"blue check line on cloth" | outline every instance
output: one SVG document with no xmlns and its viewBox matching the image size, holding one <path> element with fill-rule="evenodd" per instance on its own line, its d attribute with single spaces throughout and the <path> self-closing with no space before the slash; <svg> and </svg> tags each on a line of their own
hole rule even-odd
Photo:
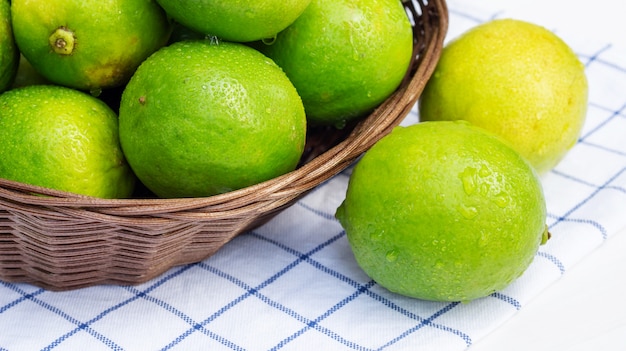
<svg viewBox="0 0 626 351">
<path fill-rule="evenodd" d="M 625 117 L 624 113 L 626 110 L 626 104 L 622 105 L 619 109 L 615 110 L 608 109 L 604 107 L 600 106 L 596 104 L 591 103 L 588 105 L 592 106 L 609 111 L 611 113 L 609 117 L 601 123 L 594 128 L 589 131 L 584 135 L 579 138 L 579 142 L 586 143 L 586 139 L 596 132 L 600 130 L 612 120 L 619 117 Z M 613 151 L 623 155 L 623 153 L 611 149 L 603 148 L 609 151 Z M 593 145 L 588 143 L 586 144 Z"/>
<path fill-rule="evenodd" d="M 295 204 L 321 217 L 328 220 L 335 220 L 335 216 L 326 212 L 318 210 L 312 207 L 307 205 L 300 201 Z"/>
<path fill-rule="evenodd" d="M 4 282 L 0 280 L 0 285 L 1 285 L 22 295 L 21 297 L 9 303 L 4 306 L 0 307 L 0 314 L 13 307 L 27 300 L 32 300 L 36 296 L 46 291 L 45 289 L 39 289 L 32 293 L 27 293 L 13 284 Z"/>
<path fill-rule="evenodd" d="M 599 230 L 603 240 L 606 240 L 608 235 L 606 229 L 599 223 L 595 221 L 584 219 L 573 219 L 569 218 L 570 215 L 585 204 L 591 199 L 604 190 L 609 189 L 616 189 L 626 194 L 626 189 L 615 186 L 610 186 L 611 183 L 625 172 L 626 168 L 622 168 L 615 174 L 602 184 L 598 186 L 594 186 L 595 190 L 588 196 L 573 207 L 561 216 L 550 215 L 557 219 L 550 227 L 551 228 L 566 220 L 590 224 Z M 553 172 L 556 174 L 561 175 L 575 181 L 579 181 L 581 184 L 590 185 L 586 182 L 581 181 L 575 177 L 565 175 L 561 173 Z"/>
<path fill-rule="evenodd" d="M 607 64 L 611 65 L 614 68 L 620 69 L 619 67 L 611 63 L 608 63 L 600 59 L 601 55 L 605 52 L 609 50 L 612 46 L 611 44 L 608 44 L 603 47 L 591 55 L 577 54 L 578 57 L 582 59 L 582 58 L 586 58 L 586 63 L 583 64 L 587 67 L 588 67 L 592 64 L 590 63 L 598 62 L 603 64 Z"/>
<path fill-rule="evenodd" d="M 626 194 L 626 188 L 620 186 L 610 185 L 608 184 L 610 183 L 626 171 L 626 168 L 623 168 L 615 175 L 603 184 L 599 185 L 588 182 L 576 177 L 569 174 L 564 173 L 557 170 L 553 170 L 552 173 L 556 174 L 564 178 L 577 182 L 586 186 L 595 188 L 599 189 L 609 189 L 618 191 Z"/>
<path fill-rule="evenodd" d="M 600 109 L 608 112 L 611 114 L 604 121 L 585 133 L 586 134 L 580 136 L 578 142 L 581 143 L 624 156 L 626 156 L 624 152 L 608 148 L 602 145 L 598 145 L 587 141 L 589 137 L 602 129 L 609 123 L 616 118 L 625 117 L 626 103 L 616 110 L 611 109 L 599 104 L 598 104 L 589 101 L 588 106 Z M 587 60 L 584 67 L 588 67 L 593 63 L 603 65 L 623 73 L 626 73 L 626 67 L 622 67 L 610 62 L 601 59 L 600 56 L 605 52 L 612 48 L 611 43 L 603 47 L 590 56 L 578 55 L 580 59 L 586 56 Z"/>
<path fill-rule="evenodd" d="M 586 141 L 581 141 L 581 143 L 585 143 L 584 144 L 595 148 L 601 150 L 605 151 L 609 153 L 615 154 L 621 156 L 626 156 L 626 153 L 621 151 L 609 148 L 605 146 L 590 142 Z"/>
<path fill-rule="evenodd" d="M 495 292 L 490 295 L 491 296 L 501 300 L 513 306 L 518 310 L 520 310 L 522 306 L 520 302 L 513 298 L 500 292 Z"/>
<path fill-rule="evenodd" d="M 47 290 L 40 289 L 32 293 L 28 293 L 18 287 L 18 286 L 0 281 L 0 284 L 22 295 L 22 297 L 5 306 L 0 309 L 0 313 L 7 309 L 12 307 L 24 301 L 30 301 L 50 311 L 72 323 L 78 326 L 74 331 L 65 334 L 43 349 L 44 350 L 52 350 L 72 335 L 81 330 L 86 332 L 113 350 L 122 351 L 124 349 L 105 336 L 89 327 L 89 323 L 82 323 L 61 310 L 35 297 Z"/>
<path fill-rule="evenodd" d="M 459 302 L 454 302 L 448 304 L 444 307 L 438 311 L 415 326 L 404 332 L 376 350 L 382 350 L 392 345 L 408 336 L 413 333 L 421 329 L 425 326 L 435 326 L 432 322 L 437 318 L 448 312 L 461 303 Z M 454 334 L 463 338 L 466 343 L 466 346 L 469 347 L 472 343 L 471 338 L 467 335 L 455 329 L 445 326 L 441 326 L 437 328 L 439 329 L 450 332 Z"/>
<path fill-rule="evenodd" d="M 25 301 L 30 301 L 62 317 L 78 327 L 63 335 L 42 350 L 51 350 L 55 348 L 68 338 L 80 331 L 85 331 L 104 344 L 113 350 L 122 350 L 124 349 L 99 333 L 97 333 L 88 326 L 101 319 L 106 315 L 128 304 L 137 299 L 145 296 L 147 291 L 152 290 L 166 281 L 190 268 L 190 266 L 183 266 L 180 270 L 166 276 L 158 281 L 149 288 L 143 291 L 139 291 L 128 287 L 136 292 L 135 296 L 124 301 L 105 310 L 87 322 L 81 322 L 63 312 L 59 309 L 44 302 L 36 298 L 36 296 L 45 292 L 45 289 L 39 289 L 32 293 L 28 293 L 21 289 L 17 285 L 0 281 L 0 285 L 10 289 L 23 296 L 4 306 L 0 307 L 0 314 L 11 308 Z"/>
<path fill-rule="evenodd" d="M 586 58 L 588 60 L 584 65 L 588 67 L 591 63 L 596 62 L 606 66 L 617 71 L 624 73 L 626 73 L 626 67 L 620 66 L 612 62 L 606 61 L 601 58 L 601 55 L 611 49 L 614 46 L 611 44 L 607 44 L 595 53 L 591 55 L 585 55 L 579 54 L 578 56 L 582 58 Z"/>
<path fill-rule="evenodd" d="M 250 235 L 270 243 L 299 258 L 299 262 L 305 261 L 315 268 L 324 272 L 344 282 L 349 284 L 357 289 L 357 293 L 351 295 L 348 299 L 344 300 L 316 319 L 314 324 L 307 324 L 307 329 L 313 328 L 318 329 L 320 321 L 339 309 L 338 306 L 343 306 L 355 298 L 363 293 L 390 308 L 406 316 L 419 322 L 417 325 L 401 334 L 402 337 L 396 337 L 379 349 L 385 348 L 389 346 L 425 326 L 430 326 L 453 334 L 460 337 L 466 342 L 467 346 L 471 345 L 471 338 L 461 331 L 442 325 L 432 322 L 439 316 L 455 307 L 459 303 L 451 303 L 447 305 L 428 318 L 421 317 L 395 304 L 391 301 L 369 290 L 374 284 L 373 280 L 364 285 L 336 271 L 331 269 L 311 258 L 311 254 L 303 254 L 281 243 L 265 237 L 259 234 L 252 232 Z M 362 347 L 355 347 L 353 343 L 342 343 L 356 350 L 371 350 L 373 349 Z M 345 236 L 345 232 L 333 237 L 333 241 Z M 287 338 L 293 340 L 296 336 L 295 334 Z M 296 333 L 301 335 L 303 331 Z"/>
<path fill-rule="evenodd" d="M 110 340 L 92 330 L 89 326 L 114 311 L 122 307 L 127 305 L 136 300 L 145 297 L 147 292 L 154 290 L 157 287 L 161 285 L 166 281 L 171 279 L 176 276 L 189 269 L 192 266 L 183 266 L 183 267 L 169 274 L 158 280 L 148 288 L 142 291 L 139 291 L 128 287 L 129 290 L 135 290 L 135 295 L 134 296 L 111 307 L 98 314 L 97 316 L 86 322 L 82 323 L 67 315 L 61 311 L 55 308 L 47 308 L 50 310 L 60 315 L 77 326 L 75 329 L 63 335 L 42 350 L 51 350 L 58 346 L 65 340 L 80 331 L 86 331 L 91 335 L 108 346 L 113 350 L 124 350 L 123 348 L 117 345 Z"/>
<path fill-rule="evenodd" d="M 153 290 L 167 281 L 182 273 L 192 267 L 200 265 L 196 263 L 184 266 L 173 274 L 162 279 L 157 283 L 142 291 L 130 286 L 125 287 L 127 290 L 146 300 L 155 304 L 176 316 L 191 326 L 189 330 L 198 331 L 226 346 L 234 350 L 245 350 L 233 342 L 205 328 L 203 324 L 197 322 L 183 312 L 177 309 L 170 304 L 162 300 L 149 295 L 148 292 Z M 169 349 L 184 339 L 184 336 L 180 336 L 162 349 Z"/>
<path fill-rule="evenodd" d="M 563 275 L 564 274 L 566 269 L 565 268 L 564 264 L 557 258 L 555 256 L 548 253 L 541 251 L 536 252 L 536 257 L 538 257 L 546 259 L 555 265 L 559 270 L 561 275 Z"/>
<path fill-rule="evenodd" d="M 228 310 L 251 296 L 254 296 L 271 306 L 283 312 L 305 324 L 311 323 L 311 321 L 292 310 L 275 302 L 262 294 L 260 290 L 267 286 L 302 262 L 307 257 L 322 249 L 342 236 L 341 233 L 319 245 L 308 253 L 303 255 L 263 282 L 255 287 L 250 286 L 241 280 L 214 267 L 205 262 L 198 263 L 197 266 L 206 270 L 222 278 L 226 279 L 236 285 L 245 290 L 245 293 L 236 298 L 203 321 L 198 325 L 205 326 L 210 323 Z M 162 350 L 166 350 L 170 349 L 197 330 L 197 326 L 187 330 Z M 322 332 L 331 333 L 331 330 L 321 330 Z"/>
<path fill-rule="evenodd" d="M 342 337 L 331 330 L 320 325 L 319 323 L 338 310 L 356 298 L 375 285 L 375 281 L 369 281 L 368 283 L 360 287 L 351 295 L 345 298 L 324 313 L 320 316 L 306 324 L 306 326 L 286 338 L 269 350 L 274 351 L 282 348 L 291 341 L 295 340 L 299 336 L 311 329 L 315 329 L 320 331 L 352 349 L 365 351 L 370 349 L 361 346 Z"/>
<path fill-rule="evenodd" d="M 607 240 L 607 232 L 605 228 L 601 224 L 596 221 L 591 220 L 587 219 L 575 218 L 569 218 L 569 213 L 575 210 L 573 209 L 569 211 L 568 210 L 568 214 L 561 216 L 548 213 L 548 218 L 554 218 L 555 222 L 548 227 L 551 229 L 560 223 L 567 222 L 585 224 L 591 225 L 593 227 L 598 230 L 603 240 Z M 590 197 L 585 201 L 581 202 L 580 206 L 581 205 L 590 199 Z M 575 207 L 580 207 L 579 205 Z"/>
</svg>

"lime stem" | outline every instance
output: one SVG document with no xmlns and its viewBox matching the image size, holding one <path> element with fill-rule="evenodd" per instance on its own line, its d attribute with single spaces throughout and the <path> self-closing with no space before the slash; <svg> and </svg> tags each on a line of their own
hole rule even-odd
<svg viewBox="0 0 626 351">
<path fill-rule="evenodd" d="M 75 45 L 76 38 L 74 37 L 74 33 L 68 28 L 64 26 L 61 26 L 52 33 L 49 38 L 49 43 L 53 51 L 58 54 L 63 55 L 69 55 L 73 52 Z"/>
<path fill-rule="evenodd" d="M 549 226 L 545 225 L 544 231 L 542 235 L 541 245 L 542 245 L 546 244 L 549 239 L 551 238 L 551 234 L 548 229 L 548 227 Z"/>
</svg>

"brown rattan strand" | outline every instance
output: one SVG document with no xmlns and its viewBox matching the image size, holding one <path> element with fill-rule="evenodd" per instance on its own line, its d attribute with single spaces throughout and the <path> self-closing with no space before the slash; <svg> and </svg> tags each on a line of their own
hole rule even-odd
<svg viewBox="0 0 626 351">
<path fill-rule="evenodd" d="M 306 152 L 299 167 L 294 171 L 277 178 L 246 188 L 215 196 L 203 198 L 173 199 L 142 198 L 109 200 L 92 198 L 0 179 L 0 280 L 31 283 L 52 290 L 66 290 L 102 284 L 129 285 L 139 284 L 155 277 L 174 266 L 199 261 L 210 256 L 237 235 L 263 224 L 316 187 L 343 170 L 402 121 L 416 103 L 439 59 L 448 25 L 447 7 L 444 0 L 402 0 L 413 25 L 414 37 L 414 59 L 405 79 L 397 91 L 365 119 L 342 130 L 330 129 L 310 130 Z"/>
</svg>

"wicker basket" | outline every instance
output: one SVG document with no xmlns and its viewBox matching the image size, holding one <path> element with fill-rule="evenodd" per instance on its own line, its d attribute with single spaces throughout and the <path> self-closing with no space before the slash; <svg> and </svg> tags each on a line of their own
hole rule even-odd
<svg viewBox="0 0 626 351">
<path fill-rule="evenodd" d="M 11 282 L 26 282 L 52 290 L 66 290 L 102 284 L 129 285 L 142 283 L 159 275 L 173 266 L 196 262 L 208 257 L 237 235 L 264 223 L 326 180 L 340 172 L 403 120 L 418 99 L 439 58 L 447 28 L 448 15 L 445 0 L 402 0 L 414 24 L 414 60 L 406 78 L 397 91 L 369 116 L 354 126 L 349 126 L 340 131 L 330 129 L 311 131 L 301 164 L 296 170 L 285 175 L 257 185 L 220 195 L 205 198 L 177 199 L 142 198 L 118 200 L 96 199 L 0 179 L 0 280 Z"/>
</svg>

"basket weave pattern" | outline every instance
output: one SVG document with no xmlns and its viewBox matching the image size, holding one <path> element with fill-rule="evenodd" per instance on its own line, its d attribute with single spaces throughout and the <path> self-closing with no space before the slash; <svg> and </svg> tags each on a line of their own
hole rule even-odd
<svg viewBox="0 0 626 351">
<path fill-rule="evenodd" d="M 277 178 L 243 189 L 211 197 L 184 199 L 131 199 L 109 200 L 92 198 L 0 179 L 0 280 L 12 282 L 27 282 L 52 290 L 66 290 L 102 284 L 129 285 L 142 283 L 159 275 L 173 266 L 196 262 L 208 257 L 237 235 L 264 223 L 322 183 L 346 168 L 364 152 L 401 122 L 417 101 L 439 58 L 447 28 L 448 15 L 445 0 L 402 0 L 413 23 L 414 37 L 414 60 L 406 78 L 396 92 L 366 118 L 355 125 L 332 133 L 328 130 L 311 132 L 303 160 L 296 170 Z"/>
</svg>

